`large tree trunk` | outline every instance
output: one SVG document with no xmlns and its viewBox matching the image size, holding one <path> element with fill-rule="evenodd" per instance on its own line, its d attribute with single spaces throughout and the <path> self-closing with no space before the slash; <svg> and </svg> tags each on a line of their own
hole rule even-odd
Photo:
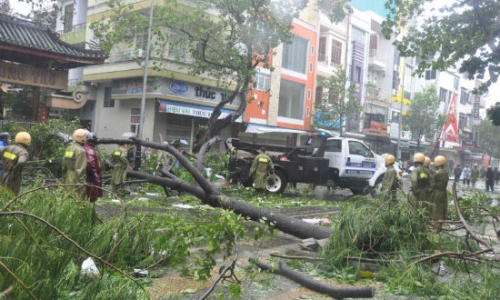
<svg viewBox="0 0 500 300">
<path fill-rule="evenodd" d="M 127 171 L 128 176 L 146 180 L 151 183 L 171 188 L 172 189 L 191 194 L 201 200 L 204 204 L 229 210 L 255 221 L 260 221 L 265 220 L 267 224 L 272 224 L 275 229 L 292 235 L 302 239 L 310 238 L 321 239 L 328 238 L 332 232 L 331 228 L 311 224 L 295 218 L 288 216 L 277 211 L 264 208 L 259 208 L 238 200 L 234 199 L 223 194 L 212 186 L 212 184 L 203 176 L 202 172 L 177 150 L 171 146 L 133 138 L 130 140 L 123 140 L 105 139 L 99 140 L 98 144 L 142 144 L 143 146 L 170 152 L 191 174 L 196 182 L 195 184 L 189 183 L 176 178 L 166 178 L 152 175 L 136 171 Z"/>
</svg>

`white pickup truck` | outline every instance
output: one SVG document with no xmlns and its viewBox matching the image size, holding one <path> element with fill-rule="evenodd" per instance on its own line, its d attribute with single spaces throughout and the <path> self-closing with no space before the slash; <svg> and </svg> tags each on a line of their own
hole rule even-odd
<svg viewBox="0 0 500 300">
<path fill-rule="evenodd" d="M 315 185 L 348 188 L 355 194 L 365 194 L 379 190 L 386 170 L 384 159 L 384 155 L 375 154 L 369 147 L 360 140 L 342 137 L 323 137 L 319 138 L 320 144 L 316 152 L 312 155 L 307 155 L 307 149 L 303 147 L 295 147 L 281 156 L 272 158 L 275 168 L 275 176 L 268 177 L 268 192 L 283 192 L 288 183 L 307 183 Z M 240 180 L 249 184 L 248 177 L 248 171 L 251 160 L 247 160 L 240 163 L 241 169 Z M 395 166 L 400 178 L 402 174 L 398 166 Z"/>
<path fill-rule="evenodd" d="M 333 180 L 335 185 L 344 188 L 348 188 L 355 194 L 371 192 L 379 190 L 386 170 L 384 159 L 386 155 L 379 155 L 375 153 L 366 145 L 360 140 L 349 138 L 334 137 L 327 139 L 323 157 L 329 159 L 329 180 Z M 398 166 L 394 165 L 400 178 L 402 173 Z"/>
</svg>

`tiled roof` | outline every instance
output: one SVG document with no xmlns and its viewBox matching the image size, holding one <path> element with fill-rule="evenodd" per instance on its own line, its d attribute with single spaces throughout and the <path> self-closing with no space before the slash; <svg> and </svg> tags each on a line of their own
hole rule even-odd
<svg viewBox="0 0 500 300">
<path fill-rule="evenodd" d="M 56 55 L 58 60 L 66 60 L 80 63 L 83 65 L 102 63 L 107 57 L 105 53 L 101 51 L 81 49 L 66 43 L 60 40 L 58 35 L 45 26 L 37 23 L 20 19 L 10 16 L 4 14 L 0 14 L 0 45 L 18 47 L 19 51 L 28 50 L 40 51 L 42 53 Z M 3 57 L 0 53 L 0 59 Z"/>
</svg>

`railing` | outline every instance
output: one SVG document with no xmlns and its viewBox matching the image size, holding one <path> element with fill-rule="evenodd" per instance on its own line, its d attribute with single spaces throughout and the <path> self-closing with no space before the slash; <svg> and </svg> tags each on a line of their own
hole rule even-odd
<svg viewBox="0 0 500 300">
<path fill-rule="evenodd" d="M 68 28 L 62 29 L 64 30 L 57 31 L 58 34 L 68 33 L 71 32 L 75 32 L 77 31 L 86 29 L 86 23 L 81 23 L 79 24 L 73 25 Z"/>
<path fill-rule="evenodd" d="M 369 52 L 369 57 L 372 58 L 377 56 L 377 49 L 370 49 Z"/>
<path fill-rule="evenodd" d="M 19 121 L 1 120 L 0 121 L 0 126 L 2 126 L 9 123 L 13 123 L 22 128 L 28 129 L 32 127 L 33 126 L 37 125 L 37 123 L 25 122 Z"/>
</svg>

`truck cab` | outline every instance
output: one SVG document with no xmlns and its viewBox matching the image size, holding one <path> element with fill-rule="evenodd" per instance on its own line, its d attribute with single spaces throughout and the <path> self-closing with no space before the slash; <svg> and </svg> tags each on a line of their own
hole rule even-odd
<svg viewBox="0 0 500 300">
<path fill-rule="evenodd" d="M 325 144 L 323 157 L 329 159 L 329 179 L 333 181 L 334 185 L 344 188 L 348 188 L 355 193 L 359 193 L 368 188 L 369 179 L 373 177 L 377 169 L 384 165 L 383 158 L 371 151 L 369 147 L 359 140 L 349 138 L 333 137 L 326 139 Z"/>
</svg>

